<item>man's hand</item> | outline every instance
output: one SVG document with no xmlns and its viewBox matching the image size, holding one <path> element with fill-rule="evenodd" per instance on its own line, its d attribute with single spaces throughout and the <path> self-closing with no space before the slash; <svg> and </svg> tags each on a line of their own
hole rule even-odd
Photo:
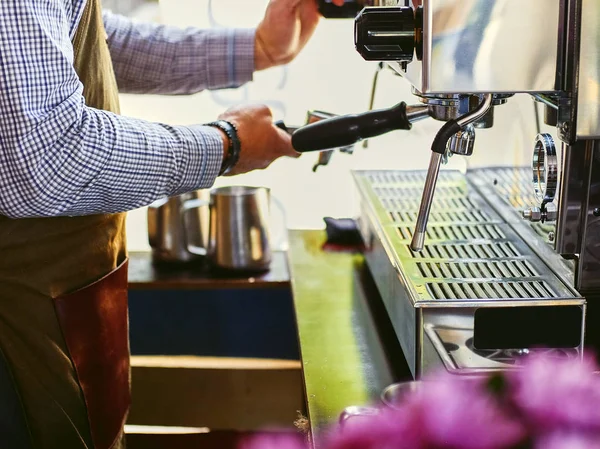
<svg viewBox="0 0 600 449">
<path fill-rule="evenodd" d="M 263 105 L 252 105 L 232 108 L 220 115 L 219 119 L 226 120 L 234 124 L 238 130 L 238 135 L 241 145 L 241 150 L 238 162 L 226 176 L 242 174 L 257 169 L 265 169 L 275 160 L 282 156 L 295 157 L 301 156 L 292 148 L 290 135 L 273 124 L 273 119 L 270 109 Z"/>
<path fill-rule="evenodd" d="M 270 0 L 264 17 L 257 28 L 255 42 L 255 70 L 261 70 L 275 66 L 285 64 L 293 60 L 304 47 L 314 32 L 320 18 L 316 0 Z M 332 0 L 339 6 L 343 5 L 344 0 Z"/>
</svg>

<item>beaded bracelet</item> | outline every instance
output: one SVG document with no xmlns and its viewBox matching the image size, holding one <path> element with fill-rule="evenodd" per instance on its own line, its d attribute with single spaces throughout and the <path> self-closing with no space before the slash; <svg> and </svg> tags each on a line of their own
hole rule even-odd
<svg viewBox="0 0 600 449">
<path fill-rule="evenodd" d="M 218 120 L 205 125 L 215 127 L 223 131 L 228 136 L 229 144 L 226 156 L 224 157 L 219 176 L 227 174 L 236 164 L 238 162 L 241 151 L 241 144 L 238 135 L 237 129 L 233 123 L 225 120 Z"/>
</svg>

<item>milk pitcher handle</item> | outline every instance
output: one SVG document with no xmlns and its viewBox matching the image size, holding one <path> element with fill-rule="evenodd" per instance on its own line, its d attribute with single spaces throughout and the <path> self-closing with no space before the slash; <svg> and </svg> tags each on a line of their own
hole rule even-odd
<svg viewBox="0 0 600 449">
<path fill-rule="evenodd" d="M 190 243 L 187 232 L 187 228 L 188 212 L 203 207 L 210 205 L 210 201 L 199 199 L 192 199 L 184 202 L 181 207 L 181 211 L 183 220 L 183 235 L 187 250 L 192 254 L 200 256 L 207 256 L 207 248 L 201 247 Z"/>
<path fill-rule="evenodd" d="M 280 233 L 277 238 L 273 238 L 274 243 L 273 248 L 274 251 L 287 251 L 288 247 L 287 222 L 287 216 L 285 208 L 282 202 L 277 198 L 272 195 L 270 196 L 271 201 L 276 207 L 279 211 L 280 217 L 280 223 L 277 227 Z M 273 226 L 273 218 L 271 213 L 271 229 L 275 229 L 275 226 Z"/>
</svg>

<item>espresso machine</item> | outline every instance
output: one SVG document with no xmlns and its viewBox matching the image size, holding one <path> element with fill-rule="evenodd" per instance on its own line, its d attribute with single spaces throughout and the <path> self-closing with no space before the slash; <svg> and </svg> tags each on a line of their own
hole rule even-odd
<svg viewBox="0 0 600 449">
<path fill-rule="evenodd" d="M 600 4 L 597 0 L 363 0 L 360 11 L 353 5 L 356 50 L 368 61 L 380 61 L 400 75 L 398 82 L 409 82 L 415 97 L 390 108 L 328 119 L 298 129 L 291 138 L 297 151 L 321 151 L 345 146 L 395 130 L 409 130 L 417 120 L 432 119 L 443 123 L 437 135 L 431 137 L 431 157 L 427 171 L 369 170 L 354 172 L 361 212 L 357 222 L 366 246 L 365 257 L 413 376 L 417 378 L 441 366 L 452 373 L 469 375 L 516 368 L 528 355 L 541 352 L 549 356 L 577 358 L 600 347 L 600 203 Z M 516 95 L 529 95 L 544 108 L 544 123 L 556 127 L 559 142 L 546 132 L 531 136 L 532 164 L 526 167 L 482 168 L 465 173 L 441 169 L 451 153 L 469 157 L 476 150 L 477 133 L 494 125 L 494 117 Z"/>
</svg>

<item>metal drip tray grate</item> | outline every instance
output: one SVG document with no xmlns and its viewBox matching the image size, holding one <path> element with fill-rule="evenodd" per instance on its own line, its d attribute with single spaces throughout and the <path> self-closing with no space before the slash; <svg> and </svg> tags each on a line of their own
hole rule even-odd
<svg viewBox="0 0 600 449">
<path fill-rule="evenodd" d="M 372 219 L 382 231 L 387 247 L 391 249 L 392 264 L 412 286 L 411 291 L 418 293 L 414 303 L 421 301 L 451 302 L 465 300 L 531 299 L 535 300 L 568 297 L 573 297 L 573 292 L 559 280 L 531 249 L 495 211 L 463 175 L 457 172 L 441 172 L 426 234 L 426 245 L 422 252 L 415 253 L 408 247 L 413 235 L 425 177 L 423 172 L 354 172 L 364 202 L 371 204 Z"/>
<path fill-rule="evenodd" d="M 400 196 L 398 197 L 378 197 L 384 207 L 390 212 L 398 213 L 414 211 L 417 212 L 420 204 L 421 196 L 416 196 L 412 197 L 408 196 Z M 432 208 L 432 213 L 436 213 L 442 211 L 471 211 L 476 210 L 477 206 L 467 197 L 452 197 L 444 198 L 441 194 L 440 198 L 436 200 Z"/>
<path fill-rule="evenodd" d="M 518 168 L 509 168 L 487 169 L 484 171 L 479 171 L 480 175 L 487 177 L 492 183 L 495 189 L 501 197 L 508 201 L 513 208 L 521 210 L 526 207 L 538 204 L 532 192 L 531 168 L 520 167 Z"/>
<path fill-rule="evenodd" d="M 491 217 L 484 212 L 476 210 L 475 211 L 465 210 L 464 211 L 440 212 L 431 212 L 429 220 L 431 224 L 439 223 L 487 223 L 491 221 Z M 391 219 L 399 223 L 415 223 L 418 215 L 418 212 L 407 212 L 398 211 L 394 212 L 390 212 Z"/>
<path fill-rule="evenodd" d="M 533 193 L 531 168 L 525 167 L 517 168 L 499 168 L 475 170 L 472 174 L 473 179 L 478 187 L 482 187 L 486 190 L 494 192 L 513 214 L 516 220 L 525 223 L 521 216 L 523 210 L 532 206 L 539 206 L 539 201 L 536 200 Z M 552 244 L 548 236 L 555 232 L 556 228 L 555 223 L 529 223 L 532 229 L 549 244 Z"/>
<path fill-rule="evenodd" d="M 481 240 L 499 240 L 507 238 L 499 226 L 493 224 L 487 225 L 462 225 L 462 224 L 443 226 L 432 225 L 427 227 L 426 238 L 430 241 L 440 241 L 447 242 L 451 241 L 455 242 Z M 408 226 L 397 227 L 397 231 L 402 240 L 408 240 L 412 239 L 413 232 L 413 228 Z"/>
<path fill-rule="evenodd" d="M 380 185 L 387 186 L 400 184 L 403 187 L 409 184 L 421 185 L 425 182 L 426 173 L 423 171 L 391 171 L 385 170 L 383 171 L 369 171 L 359 172 L 371 185 L 376 186 Z M 464 182 L 464 175 L 457 171 L 440 171 L 438 178 L 438 182 L 441 184 L 445 182 Z"/>
<path fill-rule="evenodd" d="M 526 281 L 504 282 L 486 281 L 488 282 L 464 282 L 430 283 L 426 284 L 428 290 L 434 299 L 439 300 L 460 300 L 469 299 L 473 300 L 488 299 L 530 299 L 553 298 L 557 295 L 548 284 L 542 281 Z"/>
<path fill-rule="evenodd" d="M 443 259 L 447 260 L 500 258 L 500 259 L 521 257 L 515 246 L 509 242 L 497 242 L 497 243 L 441 244 L 429 244 L 425 245 L 423 251 L 416 253 L 411 250 L 408 246 L 406 248 L 414 258 Z"/>
<path fill-rule="evenodd" d="M 418 186 L 412 187 L 375 187 L 374 190 L 377 196 L 382 199 L 387 198 L 421 197 L 422 193 L 422 189 Z M 462 197 L 464 194 L 463 187 L 456 185 L 452 186 L 441 186 L 438 192 L 444 197 Z"/>
<path fill-rule="evenodd" d="M 436 279 L 440 278 L 453 279 L 485 279 L 512 278 L 527 278 L 539 276 L 534 267 L 527 260 L 510 260 L 496 261 L 484 260 L 471 262 L 466 261 L 462 262 L 417 262 L 416 264 L 424 278 L 429 279 Z"/>
<path fill-rule="evenodd" d="M 360 197 L 361 214 L 358 221 L 366 246 L 365 256 L 389 317 L 412 373 L 416 377 L 442 364 L 450 371 L 467 374 L 512 367 L 516 364 L 516 356 L 544 346 L 565 348 L 564 353 L 577 355 L 582 348 L 586 301 L 556 274 L 555 254 L 521 223 L 514 210 L 530 200 L 522 193 L 528 185 L 523 171 L 499 170 L 482 170 L 464 175 L 458 172 L 441 172 L 432 207 L 423 251 L 416 253 L 410 249 L 426 172 L 374 171 L 353 172 Z M 479 350 L 467 345 L 469 341 L 479 341 Z M 517 348 L 497 351 L 492 348 Z"/>
</svg>

